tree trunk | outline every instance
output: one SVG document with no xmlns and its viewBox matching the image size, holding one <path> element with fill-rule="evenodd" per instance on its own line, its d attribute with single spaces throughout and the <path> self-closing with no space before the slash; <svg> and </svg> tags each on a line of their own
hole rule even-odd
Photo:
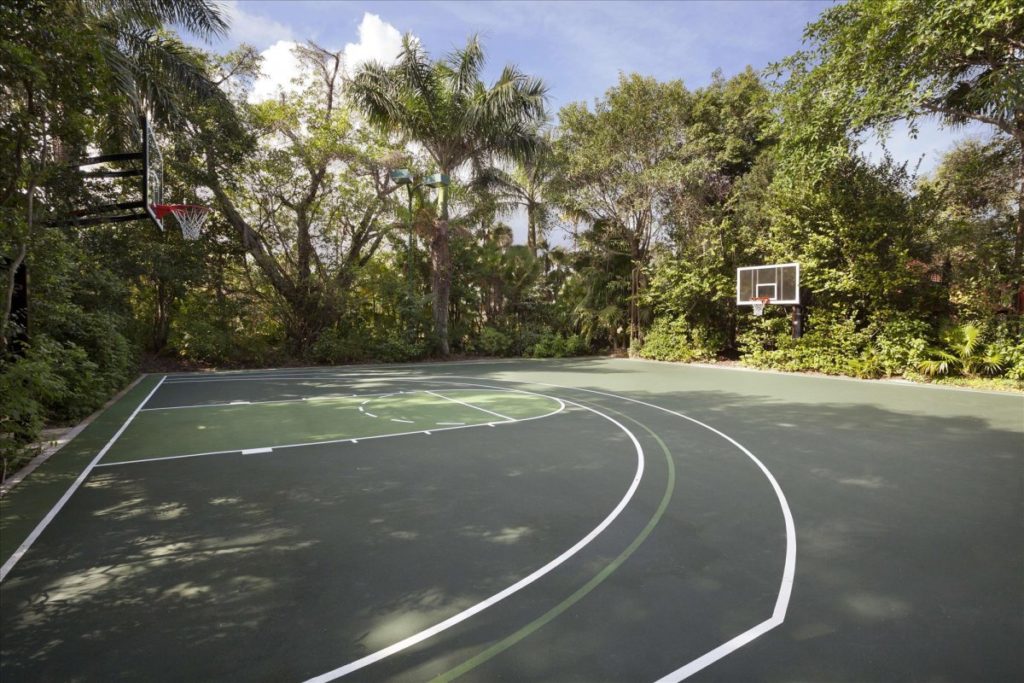
<svg viewBox="0 0 1024 683">
<path fill-rule="evenodd" d="M 22 243 L 15 257 L 6 264 L 9 268 L 7 280 L 5 284 L 5 295 L 3 301 L 3 309 L 0 315 L 0 352 L 6 351 L 8 346 L 7 330 L 12 311 L 18 271 L 27 256 L 27 243 Z"/>
<path fill-rule="evenodd" d="M 451 282 L 448 222 L 446 216 L 447 211 L 443 211 L 442 216 L 435 224 L 434 233 L 431 240 L 431 254 L 434 328 L 439 351 L 442 356 L 448 356 L 450 352 L 448 334 L 448 309 Z"/>
<path fill-rule="evenodd" d="M 169 335 L 171 313 L 174 297 L 173 291 L 160 279 L 158 279 L 156 289 L 155 316 L 151 342 L 151 352 L 158 354 L 166 347 Z"/>
<path fill-rule="evenodd" d="M 1012 265 L 1011 270 L 1013 281 L 1013 306 L 1017 314 L 1024 314 L 1024 275 L 1024 142 L 1022 147 L 1018 163 L 1018 206 Z"/>
</svg>

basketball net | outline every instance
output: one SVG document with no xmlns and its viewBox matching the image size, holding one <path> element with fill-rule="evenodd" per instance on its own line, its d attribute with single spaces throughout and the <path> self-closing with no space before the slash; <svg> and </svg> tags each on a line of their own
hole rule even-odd
<svg viewBox="0 0 1024 683">
<path fill-rule="evenodd" d="M 763 314 L 766 304 L 770 301 L 770 297 L 760 297 L 752 300 L 753 312 L 754 316 L 760 316 Z"/>
<path fill-rule="evenodd" d="M 198 240 L 201 236 L 201 232 L 210 211 L 209 207 L 198 205 L 176 204 L 161 204 L 154 207 L 157 217 L 161 219 L 169 213 L 174 215 L 180 227 L 184 239 L 191 241 Z"/>
</svg>

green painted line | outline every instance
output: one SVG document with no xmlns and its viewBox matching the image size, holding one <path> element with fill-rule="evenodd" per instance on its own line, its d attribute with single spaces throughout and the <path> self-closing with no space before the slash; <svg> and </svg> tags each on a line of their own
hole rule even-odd
<svg viewBox="0 0 1024 683">
<path fill-rule="evenodd" d="M 608 578 L 630 557 L 652 532 L 663 516 L 672 497 L 675 485 L 675 467 L 669 450 L 663 440 L 644 424 L 617 411 L 604 408 L 644 428 L 657 442 L 665 454 L 668 470 L 668 474 L 665 492 L 657 509 L 645 527 L 623 552 L 607 565 L 597 574 L 570 596 L 541 616 L 458 666 L 432 679 L 431 683 L 445 683 L 464 675 L 515 645 L 548 624 L 582 599 Z"/>
</svg>

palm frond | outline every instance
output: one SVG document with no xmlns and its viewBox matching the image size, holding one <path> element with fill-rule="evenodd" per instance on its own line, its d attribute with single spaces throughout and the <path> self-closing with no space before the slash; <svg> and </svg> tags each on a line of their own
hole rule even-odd
<svg viewBox="0 0 1024 683">
<path fill-rule="evenodd" d="M 452 89 L 463 97 L 469 98 L 480 79 L 480 74 L 485 63 L 485 56 L 478 35 L 474 34 L 470 36 L 465 47 L 452 53 L 447 60 L 452 69 L 453 78 Z"/>
<path fill-rule="evenodd" d="M 102 0 L 92 3 L 100 14 L 117 16 L 121 22 L 135 29 L 155 29 L 167 24 L 177 24 L 193 34 L 205 40 L 226 35 L 229 27 L 221 4 L 208 0 Z"/>
</svg>

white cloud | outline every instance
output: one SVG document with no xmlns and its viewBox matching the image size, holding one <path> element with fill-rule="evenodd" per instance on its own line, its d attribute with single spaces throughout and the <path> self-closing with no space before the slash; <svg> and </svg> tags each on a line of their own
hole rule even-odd
<svg viewBox="0 0 1024 683">
<path fill-rule="evenodd" d="M 360 65 L 370 61 L 379 61 L 386 64 L 394 63 L 401 47 L 401 33 L 393 26 L 372 13 L 365 13 L 358 28 L 358 42 L 346 44 L 343 51 L 346 72 L 351 73 Z M 263 58 L 262 75 L 254 83 L 248 98 L 250 102 L 258 102 L 278 96 L 282 92 L 288 93 L 296 90 L 295 79 L 301 74 L 301 64 L 292 51 L 297 43 L 292 40 L 278 40 L 260 53 Z"/>
<path fill-rule="evenodd" d="M 367 62 L 376 61 L 386 64 L 391 64 L 396 60 L 401 48 L 401 33 L 392 25 L 382 20 L 379 16 L 369 13 L 365 13 L 359 27 L 359 42 L 345 44 L 344 53 L 346 70 L 350 73 L 359 66 Z"/>
<path fill-rule="evenodd" d="M 229 0 L 221 4 L 230 27 L 230 38 L 233 43 L 247 43 L 259 49 L 280 41 L 293 39 L 294 33 L 290 27 L 274 20 L 245 11 L 237 0 Z"/>
<path fill-rule="evenodd" d="M 248 97 L 249 102 L 255 103 L 276 97 L 281 92 L 293 92 L 297 89 L 294 81 L 301 72 L 301 65 L 293 51 L 297 44 L 292 41 L 283 40 L 275 43 L 261 53 L 263 60 L 261 76 L 254 81 L 252 89 Z"/>
</svg>

